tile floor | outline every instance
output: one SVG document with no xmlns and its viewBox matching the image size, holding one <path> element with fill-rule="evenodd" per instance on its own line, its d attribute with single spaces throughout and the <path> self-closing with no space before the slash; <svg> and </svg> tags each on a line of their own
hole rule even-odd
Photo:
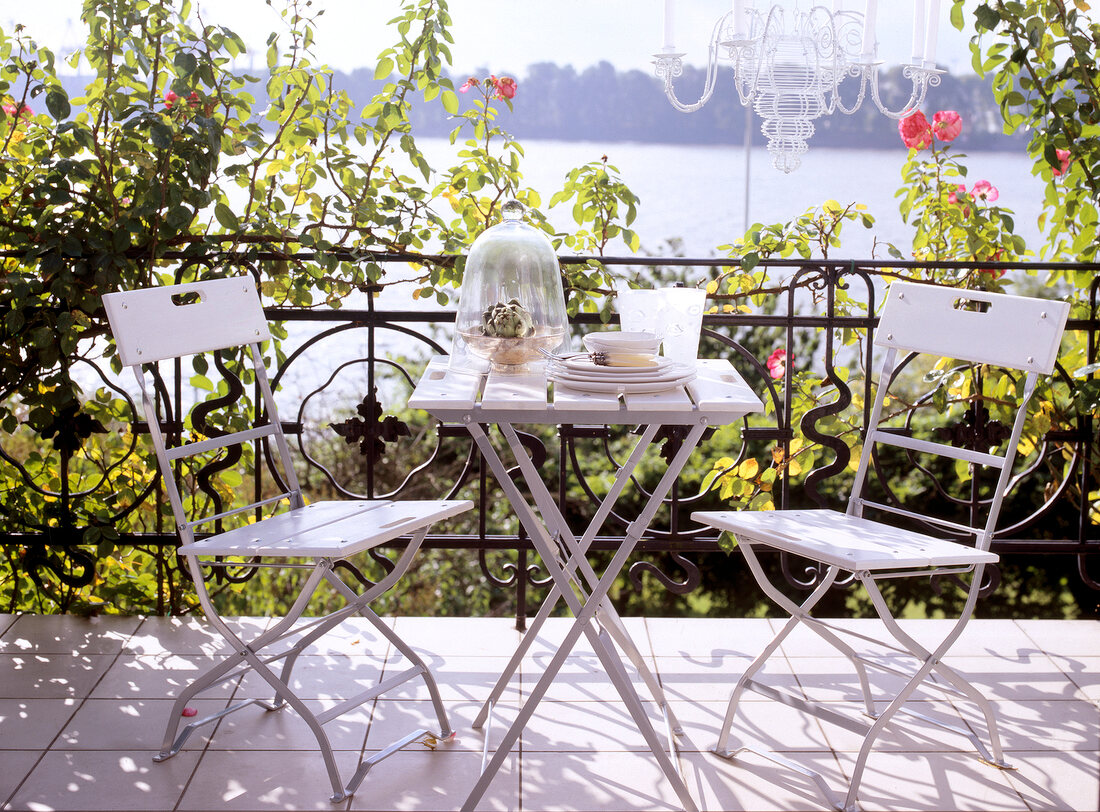
<svg viewBox="0 0 1100 812">
<path fill-rule="evenodd" d="M 434 752 L 415 744 L 380 764 L 350 800 L 331 805 L 328 778 L 307 727 L 289 709 L 270 714 L 251 706 L 202 730 L 172 760 L 153 764 L 175 691 L 224 653 L 220 640 L 202 622 L 160 618 L 0 616 L 0 808 L 7 810 L 456 810 L 479 773 L 484 736 L 470 723 L 520 637 L 508 619 L 398 618 L 390 622 L 434 667 L 458 740 Z M 1004 772 L 980 763 L 961 738 L 916 721 L 888 730 L 869 762 L 860 797 L 863 810 L 1097 810 L 1100 789 L 1100 622 L 979 620 L 971 624 L 950 661 L 991 697 L 998 712 L 1007 756 L 1019 771 Z M 480 805 L 488 810 L 677 810 L 676 798 L 591 652 L 584 644 L 573 654 Z M 827 808 L 811 781 L 798 772 L 750 754 L 730 763 L 708 752 L 716 740 L 732 681 L 772 634 L 773 621 L 740 619 L 628 619 L 627 626 L 662 683 L 685 729 L 677 758 L 693 797 L 706 810 L 811 810 Z M 843 728 L 750 693 L 733 733 L 820 772 L 839 794 L 855 760 L 860 738 Z M 403 665 L 366 625 L 347 624 L 300 660 L 294 681 L 302 697 L 323 708 Z M 342 770 L 349 775 L 361 753 L 377 750 L 410 728 L 431 722 L 432 708 L 422 687 L 410 683 L 327 726 Z M 791 637 L 763 680 L 847 709 L 857 708 L 858 684 L 843 661 L 811 634 Z M 569 621 L 556 619 L 545 626 L 501 703 L 500 722 L 488 735 L 496 740 L 545 666 Z M 247 675 L 194 702 L 200 714 L 222 708 L 232 699 L 266 694 L 258 678 Z M 967 702 L 921 693 L 921 709 L 981 728 Z M 907 626 L 918 639 L 933 640 L 943 623 L 917 620 Z M 269 621 L 243 617 L 236 625 L 252 634 Z M 872 621 L 842 621 L 868 632 Z M 874 678 L 887 688 L 895 677 Z"/>
</svg>

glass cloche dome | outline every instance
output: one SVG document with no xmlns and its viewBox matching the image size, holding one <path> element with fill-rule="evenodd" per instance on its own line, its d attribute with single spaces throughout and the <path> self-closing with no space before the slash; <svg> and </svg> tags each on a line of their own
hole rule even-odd
<svg viewBox="0 0 1100 812">
<path fill-rule="evenodd" d="M 530 362 L 544 360 L 539 350 L 555 352 L 569 348 L 568 323 L 560 269 L 553 247 L 544 233 L 523 221 L 526 209 L 519 201 L 511 200 L 502 206 L 503 222 L 484 231 L 474 242 L 467 258 L 460 290 L 451 367 L 484 370 L 490 365 L 494 371 L 519 372 Z"/>
</svg>

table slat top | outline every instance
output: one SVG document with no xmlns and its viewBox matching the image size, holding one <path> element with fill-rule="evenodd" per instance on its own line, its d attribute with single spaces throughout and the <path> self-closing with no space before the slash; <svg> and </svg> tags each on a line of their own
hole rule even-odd
<svg viewBox="0 0 1100 812">
<path fill-rule="evenodd" d="M 687 384 L 655 392 L 623 394 L 582 391 L 546 379 L 544 371 L 537 367 L 531 372 L 515 375 L 471 373 L 449 368 L 447 357 L 439 356 L 432 359 L 409 400 L 409 407 L 427 411 L 439 419 L 449 422 L 463 421 L 529 423 L 585 423 L 608 424 L 658 422 L 665 424 L 691 424 L 703 419 L 712 424 L 726 424 L 749 413 L 763 411 L 763 404 L 728 361 L 723 359 L 702 359 L 697 362 L 697 377 Z"/>
</svg>

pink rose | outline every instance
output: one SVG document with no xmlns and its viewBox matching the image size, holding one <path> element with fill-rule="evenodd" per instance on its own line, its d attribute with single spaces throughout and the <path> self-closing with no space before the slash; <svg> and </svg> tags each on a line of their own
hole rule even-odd
<svg viewBox="0 0 1100 812">
<path fill-rule="evenodd" d="M 982 200 L 990 203 L 996 201 L 999 197 L 999 192 L 996 187 L 986 180 L 979 180 L 974 186 L 971 191 L 970 196 L 976 200 Z"/>
<path fill-rule="evenodd" d="M 966 194 L 966 188 L 964 184 L 958 184 L 955 188 L 950 191 L 948 195 L 948 203 L 953 204 L 958 204 L 959 202 L 958 196 Z"/>
<path fill-rule="evenodd" d="M 772 379 L 779 379 L 784 377 L 786 369 L 786 358 L 787 354 L 784 349 L 776 349 L 771 353 L 766 362 L 766 366 Z"/>
<path fill-rule="evenodd" d="M 459 92 L 465 93 L 469 91 L 471 88 L 478 87 L 480 84 L 479 80 L 474 77 L 469 77 L 463 84 L 459 89 Z"/>
<path fill-rule="evenodd" d="M 962 120 L 960 115 L 955 111 L 937 111 L 933 117 L 932 129 L 934 137 L 945 143 L 952 141 L 961 133 L 962 125 Z"/>
<path fill-rule="evenodd" d="M 1052 167 L 1052 174 L 1056 177 L 1063 175 L 1067 172 L 1071 161 L 1069 150 L 1057 149 L 1056 154 L 1058 160 L 1061 166 L 1056 167 Z"/>
<path fill-rule="evenodd" d="M 165 109 L 171 109 L 175 104 L 178 100 L 178 95 L 172 91 L 170 91 L 164 95 Z"/>
<path fill-rule="evenodd" d="M 911 149 L 921 150 L 931 145 L 933 136 L 931 126 L 922 112 L 918 111 L 899 121 L 898 130 L 904 144 Z"/>
<path fill-rule="evenodd" d="M 508 77 L 503 77 L 495 82 L 496 97 L 502 99 L 510 99 L 514 98 L 516 92 L 517 86 L 515 79 Z"/>
</svg>

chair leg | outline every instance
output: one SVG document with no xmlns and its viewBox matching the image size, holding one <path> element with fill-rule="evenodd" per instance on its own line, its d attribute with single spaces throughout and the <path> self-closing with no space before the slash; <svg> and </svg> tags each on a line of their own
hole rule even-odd
<svg viewBox="0 0 1100 812">
<path fill-rule="evenodd" d="M 428 690 L 439 725 L 439 739 L 449 738 L 453 732 L 435 679 L 429 667 L 410 646 L 371 609 L 368 604 L 398 581 L 407 570 L 426 536 L 428 528 L 426 527 L 415 533 L 389 574 L 360 596 L 331 570 L 325 575 L 335 588 L 346 597 L 360 615 L 364 618 L 417 668 Z"/>
<path fill-rule="evenodd" d="M 984 762 L 1002 769 L 1016 769 L 1004 760 L 997 722 L 992 706 L 984 695 L 956 671 L 942 662 L 942 658 L 958 638 L 971 618 L 980 588 L 984 565 L 978 565 L 973 574 L 966 602 L 956 623 L 934 651 L 930 652 L 904 631 L 893 617 L 885 600 L 873 579 L 866 577 L 861 579 L 880 617 L 889 633 L 915 657 L 931 665 L 930 673 L 935 671 L 976 704 L 985 718 L 992 754 L 986 750 L 979 738 L 959 729 L 948 727 L 970 739 Z"/>
<path fill-rule="evenodd" d="M 190 684 L 176 701 L 158 761 L 172 756 L 195 728 L 252 704 L 259 704 L 271 711 L 289 704 L 309 727 L 316 740 L 332 786 L 331 802 L 341 802 L 352 794 L 371 767 L 406 745 L 423 737 L 428 731 L 418 730 L 361 763 L 346 787 L 341 778 L 331 744 L 323 725 L 344 710 L 329 711 L 318 718 L 289 686 L 296 660 L 303 650 L 353 613 L 362 614 L 384 636 L 412 661 L 427 684 L 441 729 L 440 739 L 452 734 L 437 686 L 427 666 L 366 604 L 391 587 L 405 572 L 427 532 L 425 528 L 416 534 L 391 573 L 361 596 L 334 574 L 331 561 L 321 560 L 316 562 L 285 618 L 246 645 L 218 615 L 202 578 L 201 565 L 193 555 L 187 557 L 198 595 L 208 620 L 234 650 L 236 655 L 211 669 Z M 190 725 L 177 736 L 180 714 L 185 703 L 205 689 L 226 679 L 226 674 L 241 666 L 253 671 L 274 690 L 274 701 L 252 700 L 240 703 Z M 311 629 L 284 654 L 264 659 L 259 654 L 265 647 L 284 638 L 301 616 L 323 579 L 348 599 L 348 606 L 334 613 Z M 280 675 L 276 676 L 269 666 L 272 660 L 285 658 Z M 350 706 L 360 702 L 362 698 L 352 698 L 343 704 Z"/>
<path fill-rule="evenodd" d="M 782 642 L 799 624 L 804 622 L 813 608 L 825 595 L 835 580 L 839 571 L 834 567 L 830 568 L 823 581 L 800 606 L 790 600 L 771 583 L 763 569 L 750 543 L 742 541 L 739 545 L 752 572 L 762 590 L 774 601 L 791 615 L 790 619 L 746 669 L 732 691 L 723 725 L 714 752 L 722 757 L 731 758 L 745 748 L 730 752 L 729 741 L 736 712 L 742 694 L 751 683 L 754 676 L 779 647 Z"/>
</svg>

